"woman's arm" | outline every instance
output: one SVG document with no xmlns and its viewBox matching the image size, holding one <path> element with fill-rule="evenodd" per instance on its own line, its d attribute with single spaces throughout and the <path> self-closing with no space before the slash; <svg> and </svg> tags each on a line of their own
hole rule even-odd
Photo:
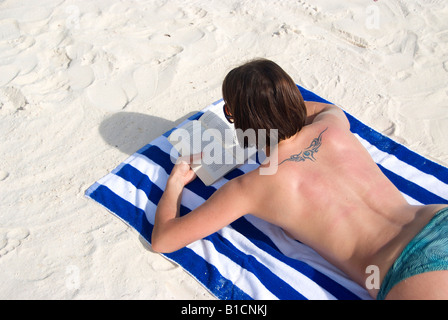
<svg viewBox="0 0 448 320">
<path fill-rule="evenodd" d="M 162 252 L 166 253 L 175 251 L 197 240 L 205 237 L 219 230 L 245 214 L 249 212 L 249 200 L 244 196 L 245 191 L 239 178 L 234 179 L 228 182 L 218 190 L 205 202 L 200 206 L 183 217 L 179 217 L 179 210 L 182 193 L 184 186 L 194 179 L 195 175 L 188 164 L 182 162 L 175 165 L 167 183 L 166 189 L 159 202 L 156 212 L 154 228 L 152 234 L 152 249 L 157 252 Z"/>
<path fill-rule="evenodd" d="M 188 164 L 184 162 L 181 162 L 175 165 L 167 182 L 165 190 L 158 204 L 156 211 L 154 228 L 152 234 L 152 247 L 154 251 L 163 251 L 163 243 L 159 239 L 163 239 L 163 235 L 169 227 L 170 223 L 179 216 L 179 213 L 181 197 L 184 186 L 195 178 L 195 174 Z"/>
</svg>

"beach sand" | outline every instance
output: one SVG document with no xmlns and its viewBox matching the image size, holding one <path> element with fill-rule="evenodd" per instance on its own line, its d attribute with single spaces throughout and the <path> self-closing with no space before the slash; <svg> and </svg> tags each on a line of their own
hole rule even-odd
<svg viewBox="0 0 448 320">
<path fill-rule="evenodd" d="M 212 295 L 183 270 L 152 251 L 136 232 L 84 195 L 86 189 L 136 151 L 186 117 L 221 98 L 221 84 L 226 73 L 239 64 L 257 57 L 271 58 L 285 69 L 297 83 L 337 104 L 370 126 L 423 155 L 443 165 L 448 165 L 448 7 L 444 0 L 377 0 L 324 1 L 320 0 L 242 1 L 214 0 L 184 1 L 127 0 L 123 1 L 1 0 L 0 8 L 0 299 L 213 299 Z"/>
</svg>

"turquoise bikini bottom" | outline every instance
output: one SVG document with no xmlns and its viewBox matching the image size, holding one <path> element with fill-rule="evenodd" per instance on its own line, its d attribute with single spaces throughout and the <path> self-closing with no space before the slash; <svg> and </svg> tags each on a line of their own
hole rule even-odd
<svg viewBox="0 0 448 320">
<path fill-rule="evenodd" d="M 427 272 L 444 270 L 448 270 L 448 206 L 438 212 L 432 219 L 411 241 L 405 248 L 387 273 L 381 285 L 380 290 L 377 296 L 377 300 L 383 300 L 394 286 L 401 281 L 415 275 Z"/>
</svg>

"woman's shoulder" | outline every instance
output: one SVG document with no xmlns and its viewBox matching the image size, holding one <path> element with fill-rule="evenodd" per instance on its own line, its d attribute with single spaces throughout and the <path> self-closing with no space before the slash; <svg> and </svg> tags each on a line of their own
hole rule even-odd
<svg viewBox="0 0 448 320">
<path fill-rule="evenodd" d="M 327 125 L 339 126 L 345 129 L 350 129 L 350 124 L 343 109 L 335 105 L 329 104 L 321 104 L 315 108 L 316 113 L 314 114 L 313 119 L 311 124 L 322 122 L 327 123 Z"/>
</svg>

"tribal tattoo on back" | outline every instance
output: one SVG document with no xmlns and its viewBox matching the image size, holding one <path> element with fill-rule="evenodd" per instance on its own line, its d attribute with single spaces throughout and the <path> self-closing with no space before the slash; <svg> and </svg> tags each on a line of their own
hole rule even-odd
<svg viewBox="0 0 448 320">
<path fill-rule="evenodd" d="M 324 132 L 329 128 L 327 127 L 326 129 L 321 132 L 317 138 L 313 139 L 309 147 L 306 148 L 299 153 L 297 154 L 292 155 L 288 158 L 282 161 L 279 165 L 280 165 L 287 161 L 302 162 L 307 160 L 307 159 L 312 161 L 312 162 L 316 161 L 314 154 L 317 153 L 322 143 L 322 136 Z"/>
</svg>

